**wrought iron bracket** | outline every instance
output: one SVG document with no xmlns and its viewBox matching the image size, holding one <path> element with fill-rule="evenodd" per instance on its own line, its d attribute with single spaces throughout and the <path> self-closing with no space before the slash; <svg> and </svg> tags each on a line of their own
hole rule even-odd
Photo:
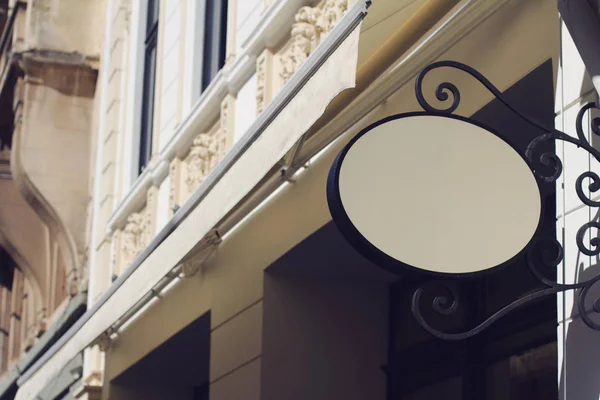
<svg viewBox="0 0 600 400">
<path fill-rule="evenodd" d="M 411 310 L 418 323 L 430 334 L 444 340 L 462 340 L 477 335 L 503 317 L 520 307 L 538 298 L 576 289 L 577 307 L 582 320 L 591 329 L 600 331 L 600 323 L 593 321 L 589 315 L 600 314 L 600 298 L 595 299 L 591 305 L 591 310 L 586 309 L 586 300 L 593 285 L 600 281 L 600 274 L 584 281 L 570 284 L 560 283 L 556 280 L 548 279 L 542 271 L 554 270 L 560 266 L 563 260 L 563 245 L 554 237 L 545 236 L 541 233 L 534 237 L 525 255 L 527 267 L 535 277 L 542 284 L 542 288 L 518 298 L 495 313 L 473 328 L 463 332 L 445 332 L 431 326 L 423 312 L 424 294 L 428 293 L 433 298 L 431 307 L 438 315 L 447 316 L 456 313 L 462 303 L 451 281 L 428 282 L 415 290 L 412 297 Z M 549 183 L 556 182 L 562 173 L 563 167 L 561 159 L 553 152 L 542 151 L 540 145 L 548 141 L 561 141 L 571 143 L 588 152 L 600 164 L 600 152 L 593 147 L 585 136 L 583 126 L 585 113 L 592 109 L 600 109 L 596 103 L 586 104 L 580 109 L 576 119 L 576 138 L 553 128 L 546 126 L 516 109 L 492 83 L 480 73 L 468 65 L 453 61 L 441 61 L 430 64 L 419 73 L 416 80 L 415 92 L 419 105 L 428 113 L 435 115 L 451 115 L 458 109 L 462 97 L 457 86 L 449 82 L 442 82 L 435 88 L 435 98 L 444 106 L 436 107 L 426 100 L 423 91 L 424 79 L 430 71 L 440 68 L 451 68 L 465 72 L 477 80 L 505 106 L 519 118 L 543 133 L 531 141 L 526 148 L 525 155 L 534 174 L 540 182 Z M 586 171 L 579 175 L 575 183 L 575 191 L 583 204 L 600 212 L 600 201 L 593 198 L 592 194 L 600 191 L 600 177 L 594 171 Z M 600 231 L 600 222 L 595 219 L 580 226 L 576 235 L 576 244 L 579 251 L 588 256 L 596 257 L 600 255 L 600 237 L 591 235 L 593 230 Z M 591 118 L 591 129 L 594 135 L 600 135 L 600 118 Z M 586 195 L 586 188 L 591 193 Z M 591 236 L 586 239 L 586 233 Z"/>
</svg>

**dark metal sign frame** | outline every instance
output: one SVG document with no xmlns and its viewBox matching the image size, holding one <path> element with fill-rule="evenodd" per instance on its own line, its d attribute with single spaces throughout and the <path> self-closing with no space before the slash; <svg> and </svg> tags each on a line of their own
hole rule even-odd
<svg viewBox="0 0 600 400">
<path fill-rule="evenodd" d="M 541 143 L 558 140 L 571 143 L 587 151 L 600 163 L 600 152 L 593 147 L 585 136 L 583 129 L 584 116 L 591 108 L 599 109 L 595 103 L 586 104 L 580 110 L 576 119 L 577 138 L 551 127 L 547 127 L 522 113 L 510 104 L 496 87 L 480 73 L 468 65 L 453 61 L 441 61 L 430 64 L 420 72 L 416 79 L 415 90 L 416 97 L 424 112 L 409 113 L 388 117 L 366 128 L 353 138 L 336 159 L 329 174 L 327 186 L 328 203 L 334 221 L 348 241 L 362 254 L 378 265 L 396 274 L 418 274 L 432 278 L 449 278 L 445 280 L 431 280 L 417 288 L 413 293 L 411 309 L 416 320 L 427 332 L 441 339 L 450 340 L 463 340 L 478 334 L 512 311 L 536 299 L 570 290 L 577 290 L 577 307 L 582 320 L 591 329 L 600 331 L 600 323 L 591 320 L 590 313 L 600 313 L 600 297 L 594 300 L 590 310 L 586 310 L 586 300 L 593 285 L 600 280 L 600 275 L 572 284 L 561 283 L 546 276 L 548 272 L 556 271 L 563 259 L 563 246 L 556 238 L 542 233 L 539 224 L 530 242 L 514 257 L 498 266 L 475 273 L 441 274 L 421 269 L 403 263 L 386 255 L 361 234 L 351 222 L 342 205 L 339 190 L 339 177 L 341 164 L 350 147 L 361 137 L 377 126 L 394 119 L 419 115 L 428 115 L 458 119 L 481 127 L 510 144 L 501 134 L 471 119 L 453 114 L 459 106 L 461 99 L 460 90 L 451 82 L 442 82 L 435 88 L 435 97 L 443 104 L 450 104 L 444 108 L 438 108 L 427 101 L 423 93 L 423 80 L 430 71 L 440 68 L 452 68 L 465 72 L 477 80 L 505 106 L 518 117 L 543 133 L 531 141 L 523 154 L 511 145 L 524 159 L 536 178 L 539 190 L 540 183 L 555 183 L 563 171 L 562 161 L 555 153 L 541 150 Z M 449 316 L 457 312 L 461 301 L 452 281 L 458 279 L 467 279 L 483 273 L 493 273 L 524 253 L 528 269 L 544 287 L 515 300 L 489 317 L 478 325 L 464 332 L 445 332 L 432 327 L 423 313 L 424 294 L 428 292 L 433 297 L 431 308 L 440 315 Z M 600 176 L 592 171 L 585 171 L 578 176 L 575 183 L 575 190 L 579 198 L 586 206 L 600 210 L 600 201 L 592 198 L 591 194 L 600 191 Z M 600 237 L 591 235 L 586 244 L 586 235 L 594 230 L 600 232 L 600 222 L 596 219 L 579 226 L 576 236 L 576 244 L 579 251 L 588 256 L 600 256 Z M 591 123 L 592 133 L 600 136 L 600 118 L 592 118 Z M 591 196 L 586 195 L 586 184 Z"/>
</svg>

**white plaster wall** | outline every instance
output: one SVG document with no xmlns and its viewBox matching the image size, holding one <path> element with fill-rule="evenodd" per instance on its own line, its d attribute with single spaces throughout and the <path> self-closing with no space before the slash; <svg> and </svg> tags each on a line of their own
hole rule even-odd
<svg viewBox="0 0 600 400">
<path fill-rule="evenodd" d="M 160 136 L 159 143 L 161 150 L 173 135 L 176 118 L 178 99 L 178 87 L 180 56 L 181 24 L 182 0 L 168 0 L 165 5 L 165 15 L 160 17 L 160 23 L 164 23 L 164 33 L 162 51 L 159 58 L 162 63 L 162 81 L 160 87 L 156 87 L 157 92 L 160 91 L 160 112 Z"/>
<path fill-rule="evenodd" d="M 140 115 L 142 100 L 142 90 L 144 59 L 143 45 L 145 37 L 147 2 L 141 1 L 132 2 L 129 50 L 129 61 L 128 82 L 126 104 L 127 115 L 125 123 L 125 143 L 123 147 L 123 166 L 121 180 L 121 200 L 127 195 L 133 183 L 137 177 L 137 162 L 139 154 L 139 134 L 141 127 Z"/>
<path fill-rule="evenodd" d="M 245 41 L 257 26 L 259 22 L 261 14 L 264 8 L 264 0 L 237 0 L 237 9 L 236 44 L 236 52 L 242 48 Z"/>
<path fill-rule="evenodd" d="M 600 172 L 600 166 L 587 152 L 573 145 L 561 142 L 557 144 L 557 152 L 563 161 L 564 171 L 557 184 L 557 233 L 564 246 L 564 259 L 557 278 L 562 282 L 571 283 L 584 281 L 600 272 L 597 257 L 589 257 L 580 252 L 576 244 L 576 233 L 583 224 L 597 219 L 596 213 L 580 201 L 575 190 L 575 181 L 580 174 L 591 169 L 596 172 Z M 559 350 L 559 392 L 561 400 L 600 399 L 600 368 L 594 360 L 600 356 L 598 345 L 600 341 L 600 334 L 588 328 L 583 322 L 577 310 L 575 293 L 571 291 L 559 295 L 557 300 L 559 324 L 557 333 Z M 596 93 L 579 54 L 566 27 L 561 22 L 561 63 L 558 71 L 555 106 L 556 116 L 555 128 L 576 137 L 576 118 L 579 110 L 585 103 L 596 101 Z M 598 114 L 584 116 L 583 129 L 585 137 L 598 149 L 599 139 L 590 131 L 590 119 Z M 593 287 L 588 298 L 588 309 L 594 299 L 600 295 L 600 288 Z M 588 182 L 583 185 L 589 197 Z M 584 243 L 589 244 L 590 235 L 586 235 Z M 592 319 L 600 322 L 598 315 L 591 315 Z"/>
<path fill-rule="evenodd" d="M 246 82 L 239 91 L 236 98 L 235 117 L 235 126 L 234 143 L 238 141 L 243 136 L 254 121 L 256 117 L 256 101 L 257 83 L 256 74 L 253 74 Z"/>
<path fill-rule="evenodd" d="M 181 58 L 184 65 L 182 78 L 184 82 L 181 95 L 182 97 L 182 120 L 185 120 L 189 114 L 193 106 L 197 101 L 201 91 L 201 65 L 203 49 L 204 33 L 203 24 L 198 21 L 204 21 L 204 16 L 205 8 L 203 2 L 196 0 L 184 0 L 186 3 L 184 53 Z"/>
<path fill-rule="evenodd" d="M 106 267 L 103 262 L 101 254 L 96 250 L 102 240 L 102 235 L 97 228 L 100 221 L 100 215 L 99 210 L 100 206 L 103 150 L 104 130 L 106 126 L 106 119 L 103 111 L 106 107 L 107 99 L 108 76 L 101 71 L 108 71 L 109 61 L 110 43 L 112 28 L 112 18 L 105 18 L 105 33 L 101 58 L 99 77 L 97 87 L 100 105 L 97 112 L 99 113 L 96 140 L 96 151 L 93 175 L 94 186 L 93 191 L 92 228 L 90 233 L 91 237 L 91 244 L 89 252 L 88 287 L 88 310 L 92 306 L 96 299 L 99 284 L 97 270 L 103 271 Z M 84 353 L 83 366 L 83 376 L 86 377 L 95 371 L 103 368 L 102 360 L 97 353 L 87 348 Z M 115 0 L 107 0 L 106 5 L 106 15 L 112 15 Z"/>
</svg>

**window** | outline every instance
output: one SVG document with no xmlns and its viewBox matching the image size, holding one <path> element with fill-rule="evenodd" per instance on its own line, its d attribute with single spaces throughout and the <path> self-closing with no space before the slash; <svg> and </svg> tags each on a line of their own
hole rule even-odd
<svg viewBox="0 0 600 400">
<path fill-rule="evenodd" d="M 142 98 L 142 102 L 141 123 L 138 173 L 141 173 L 147 165 L 150 159 L 152 151 L 152 142 L 155 92 L 157 48 L 159 0 L 148 0 L 148 4 L 146 33 L 144 45 L 144 74 Z"/>
<path fill-rule="evenodd" d="M 225 63 L 227 26 L 227 0 L 206 0 L 204 42 L 204 52 L 202 70 L 202 91 L 205 90 Z"/>
</svg>

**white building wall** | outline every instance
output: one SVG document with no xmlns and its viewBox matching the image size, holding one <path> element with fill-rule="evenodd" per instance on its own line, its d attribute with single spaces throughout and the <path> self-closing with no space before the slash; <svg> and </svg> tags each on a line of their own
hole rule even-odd
<svg viewBox="0 0 600 400">
<path fill-rule="evenodd" d="M 118 200 L 124 199 L 129 192 L 133 183 L 137 177 L 137 167 L 134 160 L 138 160 L 139 150 L 139 134 L 141 127 L 140 114 L 142 98 L 142 91 L 144 60 L 143 44 L 145 39 L 146 19 L 145 21 L 147 2 L 143 1 L 133 1 L 131 10 L 130 29 L 128 68 L 127 93 L 126 105 L 125 136 L 123 144 L 122 159 L 122 173 L 120 174 L 121 194 Z"/>
<path fill-rule="evenodd" d="M 192 107 L 197 101 L 201 91 L 201 65 L 204 41 L 204 31 L 202 21 L 204 21 L 205 9 L 203 2 L 196 0 L 185 0 L 185 6 L 184 49 L 180 60 L 184 63 L 182 79 L 183 83 L 181 96 L 182 100 L 181 112 L 184 120 L 191 111 Z"/>
<path fill-rule="evenodd" d="M 238 141 L 243 136 L 254 121 L 256 117 L 256 103 L 257 83 L 256 74 L 253 74 L 238 92 L 236 100 L 235 115 L 235 126 L 234 143 Z"/>
<path fill-rule="evenodd" d="M 161 150 L 173 135 L 176 119 L 178 100 L 179 96 L 178 89 L 179 87 L 178 82 L 180 74 L 180 43 L 181 39 L 182 3 L 183 0 L 170 0 L 165 2 L 165 15 L 161 16 L 159 23 L 164 23 L 162 53 L 160 56 L 162 67 L 160 87 L 157 86 L 156 91 L 160 91 L 159 100 L 161 105 L 156 105 L 160 111 L 160 120 L 159 147 Z"/>
<path fill-rule="evenodd" d="M 105 21 L 105 35 L 104 39 L 98 83 L 99 96 L 100 100 L 96 149 L 96 158 L 93 176 L 94 183 L 93 196 L 91 243 L 89 251 L 88 290 L 88 309 L 92 306 L 100 289 L 99 286 L 105 274 L 99 274 L 104 269 L 102 253 L 98 248 L 103 238 L 102 232 L 97 228 L 101 221 L 101 215 L 100 210 L 102 190 L 102 168 L 104 133 L 106 122 L 104 111 L 107 103 L 107 95 L 108 77 L 106 73 L 110 64 L 108 55 L 110 51 L 112 24 L 112 18 L 107 17 Z M 85 349 L 83 363 L 83 377 L 91 376 L 94 372 L 103 370 L 103 361 L 98 351 Z M 112 16 L 115 0 L 108 0 L 106 4 L 106 16 Z M 105 246 L 104 253 L 108 252 L 109 247 Z"/>
<path fill-rule="evenodd" d="M 564 247 L 564 260 L 558 270 L 560 282 L 570 283 L 581 282 L 590 278 L 600 272 L 597 258 L 587 256 L 580 252 L 576 243 L 576 233 L 582 225 L 597 218 L 595 211 L 584 205 L 578 197 L 575 190 L 576 180 L 580 174 L 591 169 L 596 172 L 600 172 L 599 165 L 588 152 L 568 143 L 557 141 L 555 150 L 563 162 L 564 170 L 557 183 L 557 234 Z M 557 334 L 558 346 L 559 395 L 561 400 L 600 399 L 600 369 L 595 361 L 600 355 L 597 345 L 600 335 L 586 326 L 577 311 L 577 291 L 568 291 L 558 295 L 558 330 Z M 558 69 L 556 93 L 556 128 L 576 137 L 576 118 L 580 109 L 584 104 L 595 101 L 597 97 L 582 60 L 565 25 L 561 23 L 561 63 Z M 599 140 L 590 130 L 591 117 L 588 111 L 583 120 L 583 129 L 585 136 L 597 148 Z M 600 292 L 599 287 L 594 287 L 588 297 L 587 305 L 588 309 Z M 587 234 L 584 243 L 589 247 L 590 236 Z M 590 315 L 593 320 L 600 322 L 598 315 Z M 583 185 L 588 195 L 587 185 L 591 182 L 587 181 Z M 593 229 L 591 234 L 598 235 Z"/>
<path fill-rule="evenodd" d="M 261 14 L 264 8 L 264 0 L 237 0 L 237 13 L 236 17 L 237 21 L 236 32 L 236 54 L 244 45 L 244 43 L 251 33 L 257 26 L 260 20 Z"/>
</svg>

